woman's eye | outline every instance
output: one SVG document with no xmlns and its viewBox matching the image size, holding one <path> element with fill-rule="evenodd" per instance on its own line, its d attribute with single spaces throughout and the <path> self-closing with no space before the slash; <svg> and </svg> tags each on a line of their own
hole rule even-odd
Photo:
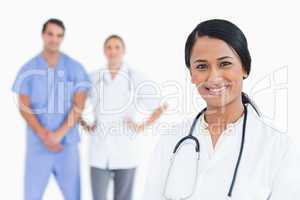
<svg viewBox="0 0 300 200">
<path fill-rule="evenodd" d="M 195 69 L 204 70 L 207 68 L 207 64 L 199 64 L 195 67 L 197 68 Z"/>
<path fill-rule="evenodd" d="M 222 62 L 220 63 L 220 67 L 227 67 L 231 66 L 232 63 L 227 61 Z"/>
</svg>

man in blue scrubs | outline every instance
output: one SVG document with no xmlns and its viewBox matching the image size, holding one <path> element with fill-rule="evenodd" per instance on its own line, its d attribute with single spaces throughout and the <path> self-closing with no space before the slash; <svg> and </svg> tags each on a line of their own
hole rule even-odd
<svg viewBox="0 0 300 200">
<path fill-rule="evenodd" d="M 64 53 L 60 52 L 59 48 L 64 38 L 65 28 L 63 22 L 57 19 L 50 19 L 44 24 L 42 32 L 42 37 L 44 44 L 43 51 L 27 62 L 20 70 L 13 85 L 12 90 L 18 94 L 20 112 L 27 124 L 27 138 L 25 176 L 25 200 L 41 200 L 51 174 L 53 174 L 66 200 L 76 200 L 80 199 L 80 175 L 78 146 L 79 138 L 77 122 L 84 106 L 86 95 L 90 87 L 88 76 L 82 65 Z"/>
</svg>

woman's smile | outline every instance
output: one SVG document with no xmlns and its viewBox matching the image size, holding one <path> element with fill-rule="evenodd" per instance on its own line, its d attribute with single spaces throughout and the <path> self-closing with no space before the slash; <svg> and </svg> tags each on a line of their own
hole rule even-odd
<svg viewBox="0 0 300 200">
<path fill-rule="evenodd" d="M 215 86 L 217 85 L 209 86 L 204 86 L 205 92 L 205 94 L 212 96 L 221 96 L 225 95 L 228 91 L 229 87 L 229 84 L 221 84 L 223 85 L 219 85 Z"/>
</svg>

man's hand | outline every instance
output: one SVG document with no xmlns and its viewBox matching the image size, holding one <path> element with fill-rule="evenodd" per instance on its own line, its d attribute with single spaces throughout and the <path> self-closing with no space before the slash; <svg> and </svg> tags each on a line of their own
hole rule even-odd
<svg viewBox="0 0 300 200">
<path fill-rule="evenodd" d="M 34 132 L 38 135 L 42 142 L 48 150 L 54 152 L 58 152 L 62 150 L 62 146 L 60 143 L 56 142 L 55 143 L 55 139 L 50 139 L 50 137 L 52 133 L 50 132 L 45 128 L 41 124 L 32 110 L 29 96 L 25 95 L 19 95 L 19 107 L 21 114 L 26 121 L 29 126 L 34 130 Z"/>
<path fill-rule="evenodd" d="M 43 143 L 48 150 L 52 152 L 59 152 L 63 150 L 63 146 L 60 144 L 61 140 L 62 139 L 58 137 L 57 134 L 56 134 L 52 132 L 49 131 L 45 132 L 45 133 L 41 135 L 41 139 Z"/>
</svg>

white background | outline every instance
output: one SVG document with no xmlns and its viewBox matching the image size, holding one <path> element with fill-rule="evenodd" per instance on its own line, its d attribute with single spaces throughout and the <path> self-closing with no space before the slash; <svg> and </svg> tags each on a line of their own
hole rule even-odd
<svg viewBox="0 0 300 200">
<path fill-rule="evenodd" d="M 155 81 L 162 87 L 165 81 L 175 81 L 179 83 L 185 88 L 193 88 L 189 83 L 189 76 L 184 64 L 184 45 L 188 34 L 202 20 L 217 18 L 229 19 L 240 27 L 247 37 L 253 61 L 251 75 L 245 82 L 244 90 L 256 101 L 267 121 L 299 141 L 300 135 L 298 126 L 299 100 L 299 35 L 299 11 L 293 3 L 288 1 L 247 1 L 168 1 L 116 1 L 112 0 L 102 1 L 36 1 L 32 0 L 20 1 L 13 0 L 7 1 L 0 0 L 0 63 L 1 125 L 0 156 L 1 160 L 0 171 L 0 198 L 12 200 L 22 199 L 25 140 L 24 123 L 15 105 L 11 87 L 16 74 L 21 65 L 41 50 L 41 26 L 48 18 L 55 17 L 62 19 L 66 26 L 66 36 L 62 50 L 83 63 L 88 71 L 92 71 L 105 63 L 102 51 L 102 43 L 109 34 L 116 33 L 123 37 L 127 45 L 127 63 L 147 75 L 147 77 Z M 84 134 L 81 145 L 82 185 L 83 199 L 91 199 L 90 192 L 87 159 L 87 138 Z M 165 115 L 163 119 L 168 120 L 181 119 L 180 116 L 192 116 L 201 107 L 186 109 L 190 103 L 188 99 L 177 105 L 174 101 L 170 101 L 170 106 L 179 107 L 179 111 L 171 115 Z M 62 198 L 55 181 L 51 180 L 44 199 L 58 200 Z M 144 163 L 137 178 L 135 199 L 141 199 L 141 194 L 143 190 L 144 174 L 146 163 Z M 169 88 L 165 88 L 161 91 L 166 95 L 173 91 Z M 152 145 L 153 140 L 149 138 L 148 146 Z M 190 96 L 190 93 L 181 95 Z"/>
</svg>

